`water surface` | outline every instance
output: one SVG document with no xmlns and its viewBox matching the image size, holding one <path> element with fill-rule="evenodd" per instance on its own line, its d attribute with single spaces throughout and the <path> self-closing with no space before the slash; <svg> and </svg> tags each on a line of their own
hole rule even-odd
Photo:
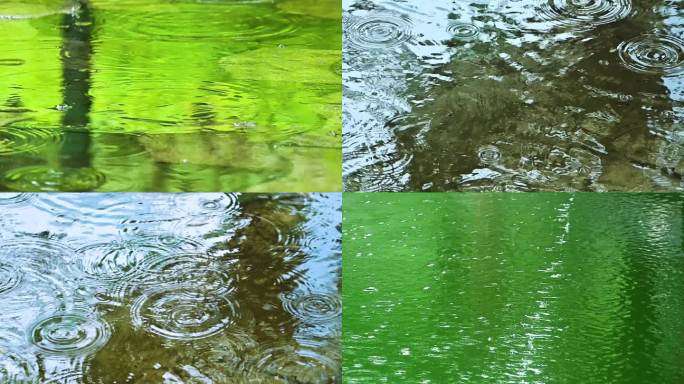
<svg viewBox="0 0 684 384">
<path fill-rule="evenodd" d="M 338 191 L 340 187 L 341 145 L 341 42 L 339 2 L 286 0 L 272 1 L 70 0 L 9 1 L 0 3 L 0 34 L 3 40 L 0 55 L 0 190 L 15 191 Z"/>
<path fill-rule="evenodd" d="M 339 293 L 341 199 L 339 194 L 294 195 L 214 194 L 0 194 L 0 317 L 0 383 L 339 383 L 341 308 Z"/>
<path fill-rule="evenodd" d="M 684 10 L 679 2 L 671 0 L 542 0 L 435 0 L 343 0 L 343 102 L 344 158 L 343 179 L 347 191 L 684 191 Z"/>
<path fill-rule="evenodd" d="M 635 383 L 677 384 L 684 381 L 684 296 L 684 197 L 678 194 L 435 194 L 372 194 L 345 194 L 343 280 L 343 374 L 347 383 Z"/>
</svg>

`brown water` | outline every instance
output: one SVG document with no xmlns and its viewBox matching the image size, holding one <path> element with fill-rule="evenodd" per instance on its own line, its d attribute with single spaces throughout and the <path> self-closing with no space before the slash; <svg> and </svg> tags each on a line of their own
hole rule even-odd
<svg viewBox="0 0 684 384">
<path fill-rule="evenodd" d="M 343 4 L 343 83 L 344 181 L 346 190 L 475 191 L 684 191 L 684 8 L 675 0 L 599 0 L 489 1 L 345 0 Z"/>
</svg>

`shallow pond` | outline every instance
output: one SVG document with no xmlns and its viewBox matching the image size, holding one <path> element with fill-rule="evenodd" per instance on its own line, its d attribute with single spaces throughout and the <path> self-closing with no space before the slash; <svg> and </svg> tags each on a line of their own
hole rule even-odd
<svg viewBox="0 0 684 384">
<path fill-rule="evenodd" d="M 684 296 L 684 197 L 680 194 L 384 194 L 345 194 L 344 208 L 343 307 L 343 375 L 347 383 L 652 383 L 675 384 L 684 382 Z"/>
<path fill-rule="evenodd" d="M 343 0 L 343 149 L 345 190 L 354 191 L 680 191 L 684 189 L 684 11 L 680 2 L 672 0 L 606 0 L 584 1 L 558 0 L 435 0 Z"/>
<path fill-rule="evenodd" d="M 0 2 L 0 33 L 3 37 L 3 48 L 0 54 L 0 190 L 13 191 L 314 191 L 340 191 L 341 145 L 341 42 L 340 5 L 337 1 L 281 0 L 276 1 L 126 0 L 12 0 Z"/>
<path fill-rule="evenodd" d="M 341 305 L 339 296 L 341 200 L 340 194 L 292 195 L 214 194 L 0 194 L 0 309 L 0 383 L 339 383 Z"/>
</svg>

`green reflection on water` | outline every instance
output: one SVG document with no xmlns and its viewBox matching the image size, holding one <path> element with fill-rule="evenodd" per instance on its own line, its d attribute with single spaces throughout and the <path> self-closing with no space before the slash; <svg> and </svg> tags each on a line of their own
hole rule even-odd
<svg viewBox="0 0 684 384">
<path fill-rule="evenodd" d="M 340 4 L 336 2 L 261 1 L 239 2 L 215 1 L 46 1 L 30 3 L 10 2 L 0 6 L 0 32 L 4 36 L 0 64 L 0 169 L 0 190 L 75 190 L 198 191 L 207 190 L 280 191 L 339 190 L 341 160 L 341 47 Z"/>
<path fill-rule="evenodd" d="M 343 374 L 348 383 L 384 382 L 573 383 L 680 383 L 684 378 L 682 364 L 684 345 L 684 301 L 680 294 L 684 289 L 684 264 L 683 241 L 684 198 L 674 194 L 557 194 L 349 194 L 345 195 L 343 281 L 344 316 L 343 325 Z"/>
</svg>

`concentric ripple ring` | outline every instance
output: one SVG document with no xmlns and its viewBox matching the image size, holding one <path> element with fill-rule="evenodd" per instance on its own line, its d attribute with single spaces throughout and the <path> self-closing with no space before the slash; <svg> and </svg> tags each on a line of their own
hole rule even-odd
<svg viewBox="0 0 684 384">
<path fill-rule="evenodd" d="M 204 292 L 181 286 L 168 286 L 147 291 L 134 302 L 131 308 L 131 315 L 134 326 L 145 329 L 151 333 L 173 340 L 192 340 L 206 338 L 217 334 L 237 321 L 238 315 L 237 304 L 231 301 L 228 296 L 216 296 L 208 295 Z"/>
<path fill-rule="evenodd" d="M 360 17 L 351 21 L 345 30 L 349 40 L 352 44 L 359 48 L 372 49 L 378 49 L 394 47 L 412 39 L 412 23 L 408 20 L 392 13 L 380 12 L 364 17 Z"/>
<path fill-rule="evenodd" d="M 302 321 L 316 324 L 316 323 L 332 321 L 336 319 L 341 315 L 342 307 L 339 298 L 334 295 L 320 292 L 306 293 L 293 293 L 282 294 L 282 302 L 284 309 Z"/>
<path fill-rule="evenodd" d="M 480 31 L 478 27 L 472 24 L 465 23 L 459 22 L 450 22 L 447 27 L 447 31 L 456 38 L 463 39 L 468 39 L 473 38 L 478 35 Z"/>
<path fill-rule="evenodd" d="M 296 377 L 305 376 L 312 382 L 331 382 L 335 372 L 337 371 L 338 362 L 330 356 L 324 354 L 313 348 L 297 348 L 291 345 L 273 345 L 264 347 L 257 357 L 257 360 L 253 367 L 262 372 L 267 372 L 272 374 L 287 377 Z"/>
<path fill-rule="evenodd" d="M 54 192 L 58 191 L 73 192 L 91 191 L 103 185 L 106 180 L 106 176 L 101 172 L 92 168 L 63 168 L 59 169 L 46 166 L 28 166 L 11 170 L 6 173 L 4 177 L 4 182 L 6 186 L 13 190 L 44 192 Z"/>
<path fill-rule="evenodd" d="M 200 194 L 184 193 L 180 193 L 175 196 L 174 200 L 174 204 L 187 215 L 191 216 L 196 215 L 227 214 L 236 211 L 239 207 L 239 195 L 232 193 L 218 193 L 214 194 L 204 193 Z"/>
<path fill-rule="evenodd" d="M 658 33 L 643 35 L 622 43 L 618 47 L 619 58 L 624 66 L 633 71 L 643 73 L 674 75 L 681 74 L 684 70 L 684 40 L 674 36 Z"/>
<path fill-rule="evenodd" d="M 143 244 L 138 244 L 131 242 L 113 242 L 111 243 L 100 243 L 87 246 L 77 251 L 81 256 L 82 263 L 84 272 L 94 278 L 108 280 L 117 280 L 121 279 L 130 280 L 134 280 L 138 273 L 141 265 L 146 258 L 160 255 L 168 253 L 168 250 L 161 247 Z"/>
<path fill-rule="evenodd" d="M 23 153 L 34 153 L 38 152 L 48 145 L 58 143 L 63 139 L 62 134 L 59 130 L 48 128 L 30 128 L 10 126 L 3 126 L 0 132 L 0 155 L 7 156 Z"/>
<path fill-rule="evenodd" d="M 612 23 L 626 18 L 633 13 L 633 9 L 631 0 L 548 0 L 548 3 L 543 5 L 539 11 L 542 18 L 555 24 L 564 25 L 570 25 L 580 27 L 590 27 Z"/>
<path fill-rule="evenodd" d="M 82 355 L 94 352 L 104 346 L 108 340 L 111 334 L 111 329 L 107 323 L 99 319 L 75 313 L 64 313 L 62 314 L 56 314 L 38 321 L 32 328 L 30 332 L 30 341 L 41 350 L 47 353 Z"/>
</svg>

